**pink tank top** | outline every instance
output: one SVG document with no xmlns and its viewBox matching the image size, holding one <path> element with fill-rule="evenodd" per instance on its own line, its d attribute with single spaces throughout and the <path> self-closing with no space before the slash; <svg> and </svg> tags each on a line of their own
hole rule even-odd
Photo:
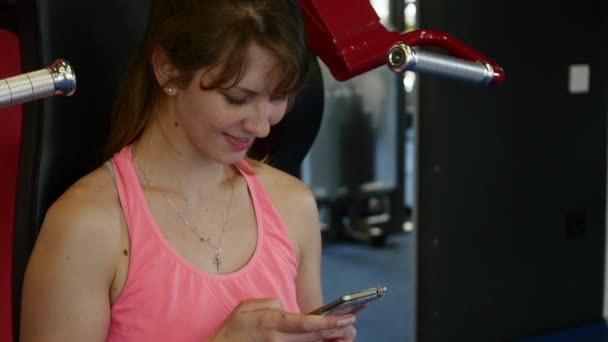
<svg viewBox="0 0 608 342">
<path fill-rule="evenodd" d="M 258 232 L 257 244 L 253 256 L 245 266 L 231 274 L 217 275 L 204 272 L 196 268 L 179 255 L 169 244 L 157 227 L 149 211 L 131 160 L 131 146 L 126 146 L 112 160 L 116 185 L 128 229 L 130 240 L 129 268 L 125 285 L 119 298 L 111 307 L 111 320 L 107 341 L 112 342 L 200 342 L 214 333 L 229 314 L 243 299 L 266 298 L 277 298 L 287 312 L 300 312 L 296 297 L 295 279 L 297 274 L 296 258 L 282 221 L 247 162 L 243 160 L 235 165 L 246 181 L 254 208 Z"/>
</svg>

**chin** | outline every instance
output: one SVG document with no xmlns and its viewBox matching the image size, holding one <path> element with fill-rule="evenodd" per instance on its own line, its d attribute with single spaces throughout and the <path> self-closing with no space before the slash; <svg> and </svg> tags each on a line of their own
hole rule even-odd
<svg viewBox="0 0 608 342">
<path fill-rule="evenodd" d="M 230 165 L 235 164 L 242 160 L 242 159 L 246 157 L 247 153 L 247 151 L 242 151 L 244 152 L 233 152 L 223 155 L 216 159 L 219 163 L 226 165 Z"/>
</svg>

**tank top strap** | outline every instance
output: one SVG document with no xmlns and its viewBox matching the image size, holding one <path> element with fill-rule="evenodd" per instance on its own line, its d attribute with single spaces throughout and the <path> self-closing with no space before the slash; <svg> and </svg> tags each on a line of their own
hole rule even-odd
<svg viewBox="0 0 608 342">
<path fill-rule="evenodd" d="M 284 264 L 290 266 L 281 271 L 296 279 L 297 271 L 297 258 L 294 249 L 288 236 L 284 222 L 282 218 L 262 185 L 253 168 L 245 158 L 234 165 L 247 182 L 247 184 L 255 210 L 257 219 L 260 224 L 258 228 L 258 239 L 261 248 L 266 244 L 272 246 L 272 251 L 273 255 L 269 255 L 270 249 L 260 248 L 260 253 L 264 255 L 262 258 L 280 258 Z"/>
<path fill-rule="evenodd" d="M 245 180 L 255 205 L 259 200 L 258 196 L 261 189 L 262 191 L 262 185 L 257 177 L 253 168 L 246 159 L 241 159 L 240 161 L 234 164 L 234 165 L 237 170 Z"/>
<path fill-rule="evenodd" d="M 143 239 L 147 234 L 141 234 L 138 230 L 146 228 L 148 219 L 144 210 L 146 201 L 144 196 L 136 173 L 132 163 L 132 146 L 130 145 L 125 147 L 113 157 L 111 161 L 114 172 L 114 179 L 120 202 L 129 232 L 131 246 L 138 245 L 138 239 Z"/>
</svg>

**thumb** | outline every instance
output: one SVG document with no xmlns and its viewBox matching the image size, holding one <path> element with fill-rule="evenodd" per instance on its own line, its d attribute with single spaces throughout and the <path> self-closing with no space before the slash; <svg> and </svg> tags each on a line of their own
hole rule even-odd
<svg viewBox="0 0 608 342">
<path fill-rule="evenodd" d="M 241 312 L 257 311 L 262 310 L 283 310 L 281 305 L 278 299 L 274 298 L 262 298 L 258 299 L 249 299 L 241 301 L 237 307 L 237 310 Z"/>
</svg>

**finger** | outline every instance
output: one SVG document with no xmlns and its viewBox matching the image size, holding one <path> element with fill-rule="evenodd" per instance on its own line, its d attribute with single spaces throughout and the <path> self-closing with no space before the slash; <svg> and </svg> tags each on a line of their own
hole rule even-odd
<svg viewBox="0 0 608 342">
<path fill-rule="evenodd" d="M 351 325 L 357 320 L 354 315 L 331 316 L 311 315 L 292 314 L 284 312 L 280 312 L 280 320 L 277 322 L 276 329 L 282 332 L 315 332 L 321 330 L 325 330 L 339 328 Z"/>
<path fill-rule="evenodd" d="M 356 328 L 353 326 L 347 326 L 347 327 L 332 329 L 327 331 L 323 334 L 325 338 L 329 341 L 353 341 L 356 336 Z"/>
<path fill-rule="evenodd" d="M 310 342 L 314 341 L 317 342 L 321 342 L 326 340 L 319 330 L 316 332 L 296 333 L 285 333 L 280 335 L 280 341 L 285 342 Z"/>
<path fill-rule="evenodd" d="M 331 319 L 335 319 L 336 323 L 336 326 L 332 328 L 338 328 L 348 326 L 354 324 L 356 321 L 356 316 L 351 313 L 347 313 L 349 314 L 333 315 L 327 315 L 323 316 Z"/>
<path fill-rule="evenodd" d="M 322 341 L 328 342 L 332 341 L 341 342 L 347 342 L 354 341 L 356 334 L 356 329 L 352 326 L 348 326 L 346 327 L 333 329 L 323 330 L 313 332 L 301 333 L 287 333 L 281 335 L 281 341 L 288 342 L 299 342 Z"/>
<path fill-rule="evenodd" d="M 340 328 L 336 329 L 322 330 L 312 332 L 298 333 L 284 333 L 280 334 L 280 341 L 285 342 L 304 342 L 319 341 L 317 342 L 326 341 L 343 341 L 347 342 L 349 341 L 353 341 L 355 336 L 354 328 L 350 327 Z"/>
</svg>

